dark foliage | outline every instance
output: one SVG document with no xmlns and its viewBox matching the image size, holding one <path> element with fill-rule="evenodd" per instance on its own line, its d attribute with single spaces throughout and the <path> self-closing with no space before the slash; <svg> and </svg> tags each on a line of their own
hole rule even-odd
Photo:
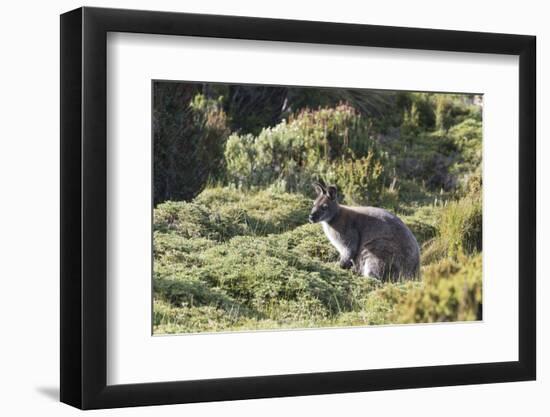
<svg viewBox="0 0 550 417">
<path fill-rule="evenodd" d="M 200 93 L 211 99 L 222 97 L 223 107 L 228 116 L 230 128 L 234 132 L 242 134 L 250 133 L 258 136 L 263 128 L 272 127 L 280 123 L 283 119 L 287 119 L 303 109 L 315 109 L 323 107 L 335 107 L 342 103 L 346 103 L 356 109 L 360 114 L 377 118 L 384 118 L 386 113 L 391 112 L 396 103 L 397 94 L 391 92 L 353 89 L 343 89 L 295 87 L 216 84 L 205 84 L 195 84 Z"/>
<path fill-rule="evenodd" d="M 154 103 L 153 122 L 154 148 L 154 204 L 167 200 L 191 200 L 205 188 L 211 172 L 222 163 L 225 142 L 229 134 L 225 114 L 216 101 L 206 99 L 201 95 L 197 95 L 199 90 L 196 84 L 191 84 L 164 82 L 155 82 L 153 96 Z"/>
</svg>

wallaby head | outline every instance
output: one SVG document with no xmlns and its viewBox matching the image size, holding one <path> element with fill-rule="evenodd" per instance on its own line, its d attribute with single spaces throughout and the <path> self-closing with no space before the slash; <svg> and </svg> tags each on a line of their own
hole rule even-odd
<svg viewBox="0 0 550 417">
<path fill-rule="evenodd" d="M 312 223 L 323 222 L 330 222 L 338 212 L 339 206 L 337 199 L 337 191 L 336 187 L 332 185 L 326 186 L 324 184 L 316 182 L 313 185 L 317 193 L 317 196 L 315 200 L 308 220 Z"/>
</svg>

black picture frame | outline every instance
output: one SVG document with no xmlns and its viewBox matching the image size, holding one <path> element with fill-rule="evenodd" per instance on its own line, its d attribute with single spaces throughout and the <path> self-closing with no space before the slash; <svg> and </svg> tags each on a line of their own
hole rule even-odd
<svg viewBox="0 0 550 417">
<path fill-rule="evenodd" d="M 290 396 L 534 380 L 536 376 L 536 115 L 536 38 L 532 36 L 272 19 L 83 7 L 61 15 L 61 307 L 60 311 L 61 325 L 61 401 L 82 409 L 89 409 Z M 519 330 L 519 361 L 506 362 L 263 376 L 107 386 L 106 300 L 107 296 L 106 251 L 107 237 L 106 54 L 107 32 L 122 32 L 345 45 L 519 55 Z"/>
</svg>

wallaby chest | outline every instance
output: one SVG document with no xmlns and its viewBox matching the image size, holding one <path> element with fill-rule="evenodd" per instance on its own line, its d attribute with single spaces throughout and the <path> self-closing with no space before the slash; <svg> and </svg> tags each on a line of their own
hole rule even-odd
<svg viewBox="0 0 550 417">
<path fill-rule="evenodd" d="M 325 222 L 322 222 L 322 227 L 325 234 L 329 240 L 331 244 L 335 247 L 339 254 L 343 256 L 347 255 L 350 251 L 347 240 L 344 235 L 340 233 Z"/>
</svg>

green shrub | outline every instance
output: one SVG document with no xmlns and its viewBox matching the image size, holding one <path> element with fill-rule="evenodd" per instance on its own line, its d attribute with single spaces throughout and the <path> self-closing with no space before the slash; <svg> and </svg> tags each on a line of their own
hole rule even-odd
<svg viewBox="0 0 550 417">
<path fill-rule="evenodd" d="M 456 279 L 446 284 L 438 282 L 461 273 L 461 265 L 470 265 L 468 255 L 457 254 L 455 262 L 448 259 L 447 246 L 442 255 L 431 259 L 432 265 L 426 264 L 423 257 L 423 281 L 387 284 L 359 276 L 337 266 L 338 254 L 318 224 L 303 224 L 311 203 L 309 199 L 297 194 L 280 193 L 270 189 L 247 193 L 231 188 L 206 189 L 192 202 L 167 202 L 159 205 L 155 211 L 154 254 L 154 313 L 155 333 L 170 333 L 185 332 L 383 324 L 400 322 L 471 319 L 472 308 L 451 289 L 458 286 Z M 448 210 L 449 205 L 442 208 L 427 206 L 416 209 L 414 213 L 403 218 L 421 242 L 443 242 L 438 224 L 439 212 Z M 434 316 L 428 316 L 425 297 L 433 300 L 437 299 Z M 255 219 L 268 227 L 253 227 L 250 219 Z M 414 303 L 418 308 L 411 310 Z"/>
<path fill-rule="evenodd" d="M 356 325 L 360 324 L 365 325 L 395 324 L 396 322 L 393 317 L 393 313 L 396 307 L 402 300 L 410 289 L 419 284 L 414 283 L 393 283 L 381 284 L 372 288 L 365 296 L 360 299 L 360 308 L 339 317 L 339 321 L 344 325 Z"/>
<path fill-rule="evenodd" d="M 299 320 L 312 315 L 319 318 L 327 317 L 343 309 L 351 309 L 350 295 L 354 277 L 350 272 L 342 270 L 334 262 L 327 266 L 313 256 L 319 253 L 334 260 L 334 251 L 326 240 L 321 240 L 322 232 L 317 224 L 316 234 L 304 233 L 298 227 L 295 231 L 263 237 L 238 236 L 228 241 L 198 251 L 188 245 L 180 247 L 179 262 L 174 262 L 174 255 L 167 256 L 168 250 L 162 247 L 167 241 L 160 239 L 155 239 L 156 257 L 154 286 L 156 297 L 175 306 L 213 306 L 218 309 L 234 311 L 239 305 L 243 313 L 280 320 Z M 311 231 L 312 226 L 304 225 L 307 230 Z M 302 237 L 308 234 L 308 240 Z"/>
<path fill-rule="evenodd" d="M 308 215 L 311 209 L 312 200 L 301 195 L 281 192 L 273 187 L 254 192 L 246 192 L 242 190 L 223 188 L 217 187 L 206 190 L 197 197 L 195 202 L 202 204 L 216 216 L 227 217 L 234 211 L 239 210 L 245 213 L 246 224 L 249 228 L 249 234 L 264 235 L 270 233 L 279 233 L 306 223 Z M 230 217 L 235 219 L 235 215 Z"/>
<path fill-rule="evenodd" d="M 356 109 L 360 113 L 376 121 L 381 121 L 393 115 L 393 109 L 396 93 L 388 91 L 381 91 L 361 89 L 330 88 L 324 89 L 304 87 L 291 87 L 258 85 L 216 84 L 203 83 L 194 85 L 200 86 L 199 90 L 209 98 L 223 97 L 223 107 L 229 117 L 231 130 L 240 134 L 249 134 L 258 135 L 263 128 L 274 126 L 294 113 L 307 109 L 314 109 L 328 107 L 335 107 L 342 103 L 346 103 Z"/>
<path fill-rule="evenodd" d="M 229 134 L 226 117 L 218 101 L 205 99 L 203 95 L 195 95 L 196 89 L 190 84 L 163 82 L 155 82 L 153 90 L 154 109 L 153 116 L 154 158 L 154 200 L 155 204 L 168 200 L 191 200 L 204 189 L 211 174 L 221 168 L 225 143 Z"/>
<path fill-rule="evenodd" d="M 227 142 L 225 153 L 228 181 L 240 188 L 250 188 L 274 184 L 286 191 L 299 192 L 311 195 L 311 182 L 319 178 L 336 183 L 349 201 L 362 202 L 369 200 L 377 203 L 383 189 L 385 178 L 383 174 L 385 156 L 376 150 L 373 141 L 369 139 L 367 121 L 350 106 L 341 105 L 335 108 L 320 109 L 316 111 L 304 110 L 288 122 L 284 121 L 275 127 L 262 130 L 258 136 L 246 135 L 232 135 Z"/>
<path fill-rule="evenodd" d="M 428 240 L 422 244 L 421 249 L 421 265 L 426 265 L 434 263 L 439 261 L 448 257 L 448 249 L 444 241 L 437 237 Z"/>
<path fill-rule="evenodd" d="M 412 103 L 410 109 L 405 111 L 403 117 L 403 122 L 401 126 L 401 130 L 402 134 L 409 136 L 418 134 L 421 129 L 420 116 L 417 105 L 414 103 Z"/>
<path fill-rule="evenodd" d="M 304 224 L 284 233 L 264 235 L 240 235 L 215 241 L 219 236 L 212 232 L 212 226 L 208 221 L 220 203 L 215 200 L 213 190 L 208 190 L 192 203 L 163 203 L 157 209 L 154 239 L 154 285 L 155 301 L 160 306 L 155 327 L 164 331 L 199 331 L 203 329 L 216 329 L 220 326 L 233 326 L 244 328 L 267 325 L 266 320 L 278 328 L 299 325 L 310 326 L 320 321 L 333 322 L 338 314 L 357 308 L 357 303 L 372 287 L 374 281 L 359 277 L 337 267 L 338 254 L 325 237 L 320 225 Z M 260 197 L 250 196 L 248 209 L 267 213 L 270 202 L 263 191 L 258 193 Z M 201 314 L 215 317 L 224 316 L 214 328 L 200 318 Z M 231 191 L 219 189 L 223 201 L 239 202 Z M 292 217 L 292 206 L 281 204 L 279 217 Z M 279 199 L 287 202 L 297 196 L 283 194 Z M 241 224 L 234 218 L 235 223 L 232 227 L 237 230 Z M 304 199 L 298 196 L 300 202 Z"/>
<path fill-rule="evenodd" d="M 357 159 L 353 158 L 347 159 L 342 157 L 341 161 L 332 164 L 325 176 L 325 182 L 337 185 L 340 197 L 348 204 L 359 205 L 364 205 L 366 204 L 375 205 L 379 203 L 384 190 L 385 183 L 384 168 L 380 159 L 376 156 L 374 152 L 368 152 L 367 156 Z"/>
<path fill-rule="evenodd" d="M 173 232 L 184 238 L 203 238 L 219 241 L 224 241 L 238 235 L 255 235 L 262 236 L 271 233 L 279 233 L 293 228 L 306 222 L 311 206 L 311 200 L 299 194 L 279 193 L 271 189 L 267 189 L 254 193 L 246 193 L 235 189 L 225 188 L 209 188 L 202 193 L 192 202 L 173 202 L 169 201 L 158 205 L 154 211 L 154 229 L 160 232 Z"/>
<path fill-rule="evenodd" d="M 401 135 L 409 138 L 418 135 L 419 133 L 433 129 L 435 125 L 434 99 L 432 94 L 428 93 L 400 92 L 393 112 L 402 112 L 402 118 L 397 120 Z"/>
<path fill-rule="evenodd" d="M 290 119 L 289 124 L 297 129 L 304 142 L 304 149 L 307 155 L 307 163 L 311 165 L 323 161 L 332 161 L 342 156 L 345 152 L 350 151 L 359 157 L 364 156 L 373 147 L 373 142 L 369 138 L 368 120 L 349 105 L 342 104 L 333 108 L 322 108 L 314 111 L 305 109 L 296 116 Z"/>
<path fill-rule="evenodd" d="M 246 233 L 248 219 L 245 212 L 237 206 L 228 207 L 225 213 L 211 212 L 202 205 L 195 202 L 173 202 L 169 201 L 158 205 L 154 212 L 154 229 L 161 232 L 173 232 L 185 238 L 204 238 L 212 240 L 222 241 L 236 235 Z"/>
<path fill-rule="evenodd" d="M 436 128 L 442 130 L 446 131 L 454 125 L 458 124 L 467 118 L 472 117 L 480 119 L 481 115 L 479 107 L 472 104 L 466 103 L 464 95 L 444 94 L 434 94 L 435 103 Z"/>
<path fill-rule="evenodd" d="M 412 289 L 397 303 L 393 315 L 395 320 L 402 323 L 418 323 L 452 321 L 469 321 L 481 319 L 482 297 L 482 258 L 480 254 L 472 258 L 461 258 L 459 263 L 448 260 L 443 261 L 424 269 L 423 274 L 423 285 Z"/>
<path fill-rule="evenodd" d="M 458 150 L 461 152 L 463 159 L 467 162 L 477 165 L 481 162 L 482 142 L 482 121 L 471 118 L 467 118 L 461 122 L 450 127 L 448 131 L 449 136 L 457 145 Z"/>
<path fill-rule="evenodd" d="M 437 232 L 437 228 L 432 224 L 421 221 L 415 219 L 409 220 L 405 217 L 403 220 L 412 232 L 415 237 L 420 245 L 429 240 L 435 237 Z"/>
<path fill-rule="evenodd" d="M 287 250 L 292 250 L 301 257 L 316 259 L 326 263 L 335 263 L 338 259 L 338 254 L 336 250 L 327 240 L 319 225 L 311 224 L 306 224 L 281 237 L 282 249 Z"/>
<path fill-rule="evenodd" d="M 418 239 L 421 244 L 421 265 L 436 263 L 446 258 L 456 259 L 460 256 L 476 254 L 482 250 L 482 208 L 481 195 L 477 193 L 471 193 L 458 200 L 448 202 L 441 207 L 434 207 L 435 211 L 433 216 L 435 221 L 434 234 L 427 234 Z M 423 236 L 418 231 L 414 236 Z M 412 220 L 403 219 L 409 224 Z M 410 228 L 415 232 L 414 225 Z"/>
<path fill-rule="evenodd" d="M 472 184 L 468 184 L 471 180 L 476 181 L 481 185 L 482 140 L 482 121 L 471 118 L 469 118 L 451 127 L 448 132 L 448 136 L 455 144 L 457 149 L 458 155 L 454 164 L 449 170 L 453 175 L 457 177 L 462 188 L 466 193 Z"/>
<path fill-rule="evenodd" d="M 163 233 L 156 230 L 153 235 L 153 242 L 155 262 L 160 262 L 166 265 L 177 264 L 181 267 L 191 268 L 194 267 L 200 267 L 203 265 L 200 259 L 193 254 L 201 252 L 212 247 L 218 243 L 215 241 L 200 237 L 190 238 L 186 238 L 176 233 Z"/>
<path fill-rule="evenodd" d="M 212 306 L 226 310 L 231 310 L 239 308 L 245 311 L 249 310 L 233 299 L 222 290 L 212 286 L 207 282 L 196 275 L 185 275 L 185 271 L 181 268 L 170 265 L 161 264 L 155 267 L 155 274 L 153 282 L 155 295 L 159 299 L 164 300 L 176 306 L 184 307 L 189 306 Z"/>
<path fill-rule="evenodd" d="M 422 132 L 409 136 L 402 136 L 400 140 L 396 141 L 388 146 L 388 153 L 395 155 L 396 174 L 403 180 L 419 182 L 424 190 L 449 190 L 454 188 L 456 184 L 456 180 L 453 174 L 449 171 L 459 156 L 456 144 L 447 136 L 438 131 L 432 132 Z"/>
<path fill-rule="evenodd" d="M 155 334 L 185 333 L 190 332 L 210 332 L 223 331 L 229 329 L 233 329 L 237 330 L 241 327 L 245 326 L 253 329 L 255 324 L 264 322 L 252 315 L 252 317 L 239 306 L 226 310 L 212 306 L 191 306 L 187 305 L 176 307 L 171 304 L 161 300 L 154 300 L 153 309 L 153 322 Z"/>
<path fill-rule="evenodd" d="M 464 194 L 472 198 L 481 199 L 482 197 L 482 182 L 481 169 L 479 168 L 465 176 L 464 187 Z"/>
<path fill-rule="evenodd" d="M 464 253 L 469 254 L 482 249 L 482 204 L 479 198 L 466 197 L 460 200 L 448 203 L 443 209 L 440 217 L 438 229 L 439 233 L 438 237 L 446 248 L 449 257 L 456 258 L 459 254 Z"/>
<path fill-rule="evenodd" d="M 399 102 L 404 114 L 399 129 L 399 134 L 384 138 L 382 148 L 395 158 L 396 175 L 400 180 L 421 181 L 428 192 L 443 190 L 448 193 L 457 190 L 464 181 L 465 176 L 479 167 L 481 163 L 481 108 L 474 104 L 471 96 L 448 94 L 404 93 Z"/>
</svg>

